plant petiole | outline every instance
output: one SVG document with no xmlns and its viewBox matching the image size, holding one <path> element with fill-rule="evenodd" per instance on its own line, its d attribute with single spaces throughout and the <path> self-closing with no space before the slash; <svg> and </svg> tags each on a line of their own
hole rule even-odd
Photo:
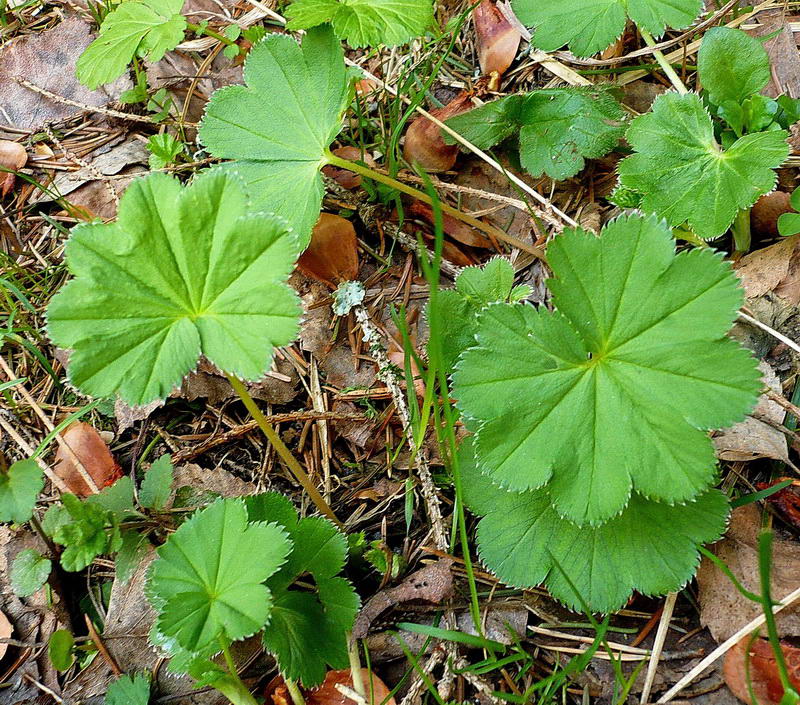
<svg viewBox="0 0 800 705">
<path fill-rule="evenodd" d="M 293 705 L 306 705 L 305 700 L 296 682 L 288 678 L 284 678 L 287 689 L 292 699 Z"/>
<path fill-rule="evenodd" d="M 341 530 L 344 526 L 314 485 L 305 471 L 289 449 L 283 442 L 275 429 L 257 406 L 242 382 L 233 375 L 226 373 L 227 379 L 259 427 L 289 468 L 293 475 L 308 494 L 310 498 L 320 512 L 328 518 Z"/>
<path fill-rule="evenodd" d="M 739 210 L 731 228 L 735 245 L 735 253 L 738 255 L 746 254 L 750 249 L 751 243 L 750 212 L 750 208 Z"/>
<path fill-rule="evenodd" d="M 688 93 L 688 90 L 672 66 L 661 51 L 655 48 L 656 42 L 652 35 L 642 27 L 639 27 L 640 34 L 647 45 L 653 49 L 653 56 L 678 92 L 683 95 Z"/>
<path fill-rule="evenodd" d="M 326 150 L 325 156 L 328 163 L 382 183 L 429 205 L 433 205 L 433 199 L 427 194 L 395 179 L 388 175 L 357 163 L 340 158 Z M 442 203 L 440 207 L 444 213 L 465 223 L 493 237 L 536 256 L 537 258 L 544 259 L 544 253 L 541 249 L 524 242 L 493 226 L 487 224 L 446 204 Z"/>
<path fill-rule="evenodd" d="M 201 26 L 187 21 L 186 25 L 189 30 L 201 36 L 204 35 L 211 37 L 228 46 L 238 46 L 236 42 L 208 27 L 201 27 Z"/>
<path fill-rule="evenodd" d="M 223 677 L 216 682 L 211 686 L 220 691 L 234 705 L 259 705 L 259 703 L 245 685 L 239 676 L 238 671 L 231 655 L 229 645 L 227 641 L 224 637 L 220 636 L 220 644 L 229 675 Z"/>
</svg>

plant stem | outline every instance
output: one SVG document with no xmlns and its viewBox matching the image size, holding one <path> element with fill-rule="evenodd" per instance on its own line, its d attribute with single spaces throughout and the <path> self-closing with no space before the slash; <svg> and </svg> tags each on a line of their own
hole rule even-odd
<svg viewBox="0 0 800 705">
<path fill-rule="evenodd" d="M 328 163 L 382 183 L 429 205 L 433 205 L 433 199 L 427 194 L 397 180 L 383 173 L 357 163 L 343 159 L 334 155 L 328 150 L 325 155 Z M 441 208 L 444 213 L 465 223 L 491 236 L 532 254 L 540 259 L 544 259 L 544 254 L 542 250 L 518 239 L 493 226 L 487 224 L 446 204 L 442 203 Z"/>
<path fill-rule="evenodd" d="M 259 427 L 288 467 L 294 476 L 307 493 L 319 511 L 333 522 L 338 528 L 343 528 L 343 524 L 338 519 L 328 504 L 311 481 L 309 477 L 292 453 L 284 443 L 272 425 L 266 418 L 249 394 L 244 384 L 233 375 L 226 373 L 227 379 Z"/>
<path fill-rule="evenodd" d="M 675 88 L 681 94 L 687 94 L 688 90 L 672 66 L 661 51 L 657 49 L 653 49 L 653 55 L 656 60 Z M 647 45 L 652 48 L 656 46 L 656 42 L 652 35 L 645 29 L 639 27 L 640 34 Z"/>
<path fill-rule="evenodd" d="M 295 681 L 287 678 L 284 678 L 285 683 L 294 705 L 306 705 L 305 700 L 302 694 Z"/>
<path fill-rule="evenodd" d="M 187 21 L 186 25 L 189 30 L 199 35 L 203 35 L 204 34 L 215 39 L 228 46 L 237 46 L 236 42 L 208 27 L 203 28 L 196 24 Z"/>
<path fill-rule="evenodd" d="M 733 234 L 736 254 L 745 254 L 750 251 L 751 241 L 750 218 L 750 208 L 740 210 L 737 214 L 731 229 Z"/>
<path fill-rule="evenodd" d="M 229 645 L 224 637 L 220 636 L 220 644 L 229 675 L 222 677 L 210 685 L 216 689 L 228 698 L 229 701 L 235 705 L 260 705 L 238 675 L 238 671 L 231 655 Z"/>
<path fill-rule="evenodd" d="M 346 637 L 348 644 L 348 654 L 351 673 L 354 689 L 362 698 L 366 699 L 366 691 L 363 680 L 360 660 L 358 650 L 358 640 L 353 638 L 351 632 L 347 632 Z"/>
</svg>

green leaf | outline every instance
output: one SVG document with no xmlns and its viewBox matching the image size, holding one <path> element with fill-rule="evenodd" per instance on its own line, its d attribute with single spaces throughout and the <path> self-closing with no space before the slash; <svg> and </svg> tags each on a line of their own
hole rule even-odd
<svg viewBox="0 0 800 705">
<path fill-rule="evenodd" d="M 84 570 L 97 556 L 117 551 L 121 545 L 122 541 L 119 529 L 115 522 L 113 513 L 102 507 L 100 503 L 87 501 L 82 502 L 72 494 L 66 493 L 61 498 L 66 515 L 62 512 L 58 515 L 59 519 L 52 530 L 52 537 L 55 542 L 66 547 L 59 560 L 66 571 L 73 572 Z"/>
<path fill-rule="evenodd" d="M 74 661 L 73 649 L 74 643 L 74 638 L 70 631 L 64 629 L 60 629 L 53 632 L 50 637 L 48 644 L 48 652 L 51 662 L 56 670 L 63 672 L 69 669 Z"/>
<path fill-rule="evenodd" d="M 715 141 L 712 122 L 699 97 L 693 94 L 666 93 L 654 101 L 652 112 L 633 119 L 626 138 L 636 152 L 622 161 L 619 167 L 620 182 L 623 186 L 642 193 L 642 210 L 656 213 L 674 227 L 686 223 L 702 238 L 714 238 L 726 232 L 739 210 L 749 208 L 762 195 L 772 190 L 776 182 L 775 170 L 788 155 L 787 133 L 782 130 L 745 135 L 724 152 Z"/>
<path fill-rule="evenodd" d="M 10 572 L 10 579 L 12 588 L 15 594 L 21 597 L 32 595 L 42 587 L 49 576 L 51 569 L 51 561 L 43 556 L 39 552 L 32 549 L 23 549 L 14 558 Z"/>
<path fill-rule="evenodd" d="M 383 45 L 392 46 L 405 43 L 425 33 L 433 22 L 433 8 L 431 0 L 296 0 L 286 9 L 287 28 L 291 30 L 308 29 L 324 23 L 331 23 L 335 34 L 354 48 Z"/>
<path fill-rule="evenodd" d="M 593 611 L 610 612 L 623 606 L 634 589 L 647 595 L 661 595 L 681 588 L 693 575 L 699 559 L 698 545 L 716 540 L 725 530 L 728 508 L 727 497 L 717 490 L 707 490 L 691 502 L 672 506 L 649 500 L 635 493 L 624 511 L 598 527 L 579 526 L 559 516 L 552 506 L 548 489 L 519 492 L 506 491 L 493 484 L 476 466 L 470 454 L 471 443 L 467 440 L 460 450 L 465 502 L 474 512 L 484 517 L 477 526 L 478 551 L 482 562 L 505 583 L 517 587 L 533 587 L 544 582 L 552 595 L 574 609 L 581 610 L 581 597 Z M 570 587 L 569 580 L 575 585 L 578 595 Z M 556 564 L 567 574 L 567 581 Z"/>
<path fill-rule="evenodd" d="M 548 282 L 556 312 L 525 305 L 493 304 L 479 314 L 478 345 L 464 352 L 454 374 L 454 393 L 469 429 L 476 432 L 475 450 L 481 467 L 497 484 L 516 490 L 537 489 L 546 484 L 557 512 L 578 524 L 603 522 L 622 511 L 633 489 L 647 497 L 672 503 L 690 500 L 705 490 L 715 476 L 715 455 L 706 430 L 731 426 L 753 408 L 762 382 L 751 354 L 726 336 L 744 296 L 729 263 L 706 247 L 676 254 L 671 231 L 654 217 L 630 216 L 613 220 L 599 237 L 581 230 L 566 231 L 548 246 L 548 262 L 555 275 Z"/>
<path fill-rule="evenodd" d="M 173 469 L 170 455 L 163 455 L 152 464 L 145 474 L 139 492 L 139 501 L 143 507 L 153 510 L 162 510 L 166 507 L 170 497 L 173 478 Z"/>
<path fill-rule="evenodd" d="M 271 593 L 262 583 L 283 564 L 291 548 L 291 543 L 284 530 L 275 524 L 248 524 L 245 504 L 239 500 L 221 500 L 198 512 L 181 526 L 158 551 L 158 559 L 153 562 L 149 575 L 148 597 L 159 613 L 158 628 L 165 636 L 174 636 L 181 647 L 190 651 L 198 651 L 215 643 L 221 637 L 231 640 L 242 639 L 260 630 L 269 619 L 271 606 Z"/>
<path fill-rule="evenodd" d="M 21 523 L 31 519 L 37 496 L 44 486 L 43 472 L 35 460 L 25 459 L 13 463 L 6 472 L 0 471 L 0 521 Z"/>
<path fill-rule="evenodd" d="M 85 501 L 97 505 L 110 512 L 119 520 L 123 520 L 126 516 L 137 513 L 134 506 L 133 487 L 133 482 L 129 476 L 123 476 L 116 481 L 113 485 L 103 488 L 99 493 L 89 496 Z"/>
<path fill-rule="evenodd" d="M 244 75 L 247 86 L 229 86 L 216 91 L 209 102 L 199 132 L 200 140 L 213 156 L 237 161 L 222 168 L 233 169 L 247 182 L 255 206 L 284 216 L 293 227 L 303 248 L 310 242 L 311 229 L 318 219 L 324 188 L 319 170 L 326 162 L 326 150 L 341 129 L 343 114 L 350 101 L 349 81 L 345 68 L 342 48 L 328 27 L 310 29 L 300 46 L 290 36 L 271 34 L 252 48 L 245 63 Z"/>
<path fill-rule="evenodd" d="M 343 568 L 347 554 L 347 539 L 330 521 L 321 517 L 308 517 L 301 520 L 295 528 L 290 530 L 289 535 L 293 544 L 293 549 L 283 567 L 269 582 L 272 587 L 287 586 L 304 573 L 310 573 L 317 581 L 333 577 Z"/>
<path fill-rule="evenodd" d="M 100 85 L 114 80 L 123 74 L 134 57 L 138 54 L 152 62 L 159 61 L 167 51 L 174 49 L 183 39 L 186 21 L 180 13 L 184 0 L 127 0 L 109 13 L 101 24 L 99 35 L 79 57 L 76 67 L 76 74 L 79 81 L 93 90 Z"/>
<path fill-rule="evenodd" d="M 133 182 L 122 197 L 116 224 L 86 224 L 74 228 L 66 249 L 67 262 L 74 278 L 59 291 L 48 306 L 48 331 L 55 344 L 72 350 L 69 366 L 70 381 L 84 393 L 99 397 L 119 396 L 134 406 L 167 396 L 194 367 L 201 354 L 222 369 L 246 379 L 256 380 L 268 370 L 274 346 L 289 343 L 297 333 L 300 308 L 296 294 L 285 283 L 297 256 L 297 243 L 280 218 L 253 212 L 239 181 L 228 173 L 206 171 L 185 188 L 173 177 L 157 173 Z"/>
<path fill-rule="evenodd" d="M 707 91 L 711 101 L 717 105 L 723 105 L 727 100 L 740 104 L 749 97 L 760 92 L 767 84 L 771 78 L 769 57 L 761 41 L 741 30 L 727 27 L 713 27 L 704 34 L 698 56 L 698 70 L 703 88 Z"/>
<path fill-rule="evenodd" d="M 610 46 L 622 33 L 628 18 L 644 29 L 657 36 L 663 35 L 667 27 L 678 29 L 688 27 L 702 10 L 702 0 L 560 0 L 556 2 L 544 2 L 540 0 L 512 0 L 512 7 L 517 17 L 524 25 L 535 28 L 532 39 L 535 46 L 546 51 L 553 51 L 567 44 L 572 52 L 578 56 L 589 56 Z"/>
<path fill-rule="evenodd" d="M 150 681 L 148 675 L 144 674 L 136 674 L 132 676 L 128 674 L 124 674 L 114 681 L 109 684 L 106 693 L 105 705 L 147 705 L 150 695 Z"/>
<path fill-rule="evenodd" d="M 168 133 L 164 132 L 150 137 L 146 146 L 151 155 L 148 162 L 150 169 L 160 169 L 172 163 L 176 157 L 183 149 L 183 143 Z"/>
<path fill-rule="evenodd" d="M 599 158 L 615 148 L 624 134 L 624 110 L 607 89 L 569 87 L 535 91 L 524 96 L 514 95 L 499 99 L 448 120 L 447 125 L 480 148 L 488 149 L 518 131 L 521 163 L 535 177 L 544 173 L 556 180 L 562 180 L 576 174 L 585 167 L 585 158 Z"/>
<path fill-rule="evenodd" d="M 299 519 L 298 515 L 291 501 L 285 496 L 277 492 L 265 492 L 254 495 L 250 495 L 243 498 L 248 512 L 248 521 L 253 522 L 274 522 L 284 527 L 291 534 L 296 529 Z"/>
<path fill-rule="evenodd" d="M 440 337 L 445 367 L 451 371 L 458 357 L 462 351 L 475 344 L 475 335 L 477 331 L 477 315 L 482 308 L 490 303 L 516 301 L 529 294 L 529 287 L 514 287 L 514 270 L 510 263 L 502 257 L 494 257 L 482 267 L 468 267 L 463 269 L 456 279 L 454 289 L 439 292 L 435 300 L 442 332 Z"/>
</svg>

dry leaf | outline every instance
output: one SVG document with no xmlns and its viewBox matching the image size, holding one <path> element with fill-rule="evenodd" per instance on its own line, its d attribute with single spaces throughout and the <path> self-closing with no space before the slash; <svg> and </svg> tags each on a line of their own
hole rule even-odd
<svg viewBox="0 0 800 705">
<path fill-rule="evenodd" d="M 473 20 L 475 28 L 478 58 L 482 73 L 492 77 L 488 88 L 495 91 L 499 86 L 499 79 L 515 59 L 521 39 L 521 35 L 518 29 L 512 25 L 492 0 L 483 0 L 473 11 Z"/>
<path fill-rule="evenodd" d="M 297 266 L 303 274 L 334 288 L 339 282 L 357 279 L 359 269 L 357 236 L 352 222 L 340 216 L 322 212 L 319 219 L 313 230 L 310 244 L 300 257 Z"/>
<path fill-rule="evenodd" d="M 784 692 L 781 682 L 774 653 L 767 639 L 757 638 L 751 642 L 751 637 L 747 636 L 730 650 L 726 655 L 723 668 L 723 674 L 727 685 L 736 697 L 747 703 L 752 703 L 748 686 L 748 669 L 750 683 L 758 705 L 779 705 Z M 796 689 L 800 689 L 800 649 L 785 642 L 780 642 L 787 668 L 790 682 Z"/>
<path fill-rule="evenodd" d="M 790 194 L 783 191 L 775 191 L 761 197 L 752 207 L 750 217 L 752 231 L 766 237 L 779 237 L 777 222 L 780 215 L 787 213 L 794 212 L 790 202 Z"/>
<path fill-rule="evenodd" d="M 800 98 L 800 58 L 792 29 L 782 8 L 774 10 L 761 12 L 758 16 L 760 25 L 755 33 L 759 38 L 770 37 L 763 45 L 769 56 L 771 69 L 771 79 L 762 93 L 773 98 L 786 94 L 793 98 Z"/>
<path fill-rule="evenodd" d="M 302 693 L 305 699 L 306 705 L 353 705 L 353 701 L 338 690 L 335 685 L 343 685 L 353 690 L 352 672 L 348 669 L 340 670 L 329 671 L 321 685 L 314 689 L 302 689 Z M 386 698 L 390 695 L 390 691 L 383 681 L 368 669 L 361 668 L 362 681 L 367 692 L 367 702 L 376 705 L 396 705 L 395 697 Z M 292 700 L 282 676 L 276 675 L 265 688 L 265 699 L 268 704 L 279 705 L 292 705 Z"/>
<path fill-rule="evenodd" d="M 781 477 L 776 479 L 773 483 L 757 483 L 756 490 L 762 490 L 767 489 L 774 485 L 786 480 L 791 480 L 792 484 L 778 491 L 767 497 L 765 501 L 774 507 L 785 522 L 796 529 L 795 530 L 800 531 L 800 481 L 785 477 Z"/>
<path fill-rule="evenodd" d="M 13 632 L 13 626 L 4 613 L 0 610 L 0 639 L 6 639 L 10 638 Z M 6 652 L 8 647 L 7 644 L 0 642 L 0 659 L 2 659 Z"/>
<path fill-rule="evenodd" d="M 90 424 L 83 422 L 74 422 L 62 434 L 62 438 L 81 462 L 99 489 L 111 485 L 122 476 L 122 470 L 112 455 L 108 447 L 97 431 Z M 71 456 L 60 445 L 55 456 L 54 470 L 64 481 L 72 493 L 80 497 L 87 497 L 92 493 Z"/>
<path fill-rule="evenodd" d="M 755 299 L 773 292 L 778 296 L 795 306 L 800 305 L 800 236 L 796 235 L 784 239 L 772 246 L 760 249 L 745 256 L 736 265 L 736 270 L 742 282 L 747 300 Z"/>
<path fill-rule="evenodd" d="M 27 153 L 23 145 L 18 143 L 5 140 L 0 140 L 0 168 L 16 171 L 24 167 L 27 162 Z M 8 194 L 14 186 L 15 180 L 15 174 L 7 172 L 0 171 L 0 195 L 4 196 Z"/>
<path fill-rule="evenodd" d="M 489 239 L 474 228 L 463 222 L 447 214 L 442 214 L 442 221 L 443 228 L 445 233 L 462 244 L 472 247 L 487 249 L 492 249 L 493 245 Z M 417 200 L 408 205 L 406 210 L 411 215 L 423 219 L 432 225 L 435 221 L 432 207 Z"/>
<path fill-rule="evenodd" d="M 404 146 L 404 157 L 409 164 L 418 164 L 427 171 L 432 172 L 446 171 L 452 168 L 455 163 L 459 149 L 458 145 L 446 145 L 438 126 L 425 117 L 418 117 L 411 124 L 406 132 Z M 469 110 L 474 107 L 467 92 L 463 92 L 445 106 L 429 111 L 432 116 L 443 121 Z"/>
</svg>

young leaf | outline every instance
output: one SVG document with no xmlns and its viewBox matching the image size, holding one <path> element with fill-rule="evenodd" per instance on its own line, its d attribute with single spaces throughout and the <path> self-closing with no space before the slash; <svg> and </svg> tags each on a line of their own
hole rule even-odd
<svg viewBox="0 0 800 705">
<path fill-rule="evenodd" d="M 698 545 L 716 540 L 724 532 L 728 511 L 726 496 L 717 490 L 707 490 L 690 503 L 675 505 L 661 504 L 634 493 L 627 508 L 600 526 L 578 526 L 559 516 L 553 507 L 548 489 L 519 492 L 506 491 L 493 484 L 488 477 L 479 471 L 471 458 L 469 439 L 459 451 L 465 502 L 475 513 L 484 517 L 477 527 L 478 550 L 482 562 L 505 583 L 517 587 L 534 587 L 544 581 L 552 595 L 574 609 L 581 610 L 580 596 L 593 611 L 610 612 L 624 605 L 633 590 L 652 595 L 660 595 L 679 589 L 692 577 L 699 559 Z M 578 595 L 570 588 L 569 581 L 575 585 Z"/>
<path fill-rule="evenodd" d="M 10 579 L 12 588 L 15 594 L 21 597 L 32 595 L 39 590 L 46 581 L 51 571 L 51 561 L 33 549 L 24 549 L 15 556 L 10 571 Z"/>
<path fill-rule="evenodd" d="M 67 493 L 62 495 L 63 510 L 60 514 L 60 520 L 52 533 L 52 537 L 55 542 L 66 547 L 61 556 L 61 565 L 68 571 L 75 572 L 85 569 L 97 556 L 117 551 L 121 545 L 121 536 L 112 512 L 105 509 L 97 502 L 81 501 L 73 495 Z"/>
<path fill-rule="evenodd" d="M 354 48 L 383 45 L 393 46 L 405 43 L 425 33 L 433 22 L 433 8 L 431 0 L 295 0 L 286 10 L 287 28 L 291 30 L 308 29 L 324 23 L 331 23 L 334 33 Z"/>
<path fill-rule="evenodd" d="M 66 629 L 60 629 L 53 632 L 50 637 L 48 644 L 48 654 L 53 665 L 58 671 L 65 671 L 69 669 L 74 661 L 73 646 L 74 648 L 74 638 L 71 632 Z"/>
<path fill-rule="evenodd" d="M 123 476 L 112 485 L 106 487 L 96 494 L 87 497 L 85 501 L 99 506 L 111 513 L 120 521 L 129 515 L 136 514 L 136 510 L 134 506 L 133 487 L 133 482 L 129 476 Z"/>
<path fill-rule="evenodd" d="M 620 182 L 623 186 L 643 194 L 642 203 L 643 210 L 657 213 L 673 226 L 687 223 L 701 238 L 713 238 L 724 234 L 733 221 L 738 211 L 752 206 L 759 197 L 773 189 L 777 179 L 775 171 L 788 155 L 787 132 L 780 130 L 744 135 L 723 152 L 715 140 L 712 122 L 699 97 L 693 94 L 668 93 L 657 97 L 651 113 L 634 118 L 625 136 L 636 152 L 622 161 L 619 167 Z"/>
<path fill-rule="evenodd" d="M 540 0 L 512 0 L 512 7 L 517 17 L 524 25 L 535 28 L 531 42 L 544 51 L 553 51 L 567 44 L 576 56 L 588 56 L 607 48 L 622 34 L 628 17 L 640 27 L 657 36 L 662 35 L 667 27 L 681 29 L 691 24 L 701 11 L 703 0 L 560 0 L 556 2 L 544 2 Z"/>
<path fill-rule="evenodd" d="M 296 241 L 281 218 L 252 212 L 240 183 L 233 175 L 218 171 L 201 173 L 187 188 L 170 176 L 156 173 L 132 183 L 121 200 L 117 223 L 76 226 L 66 247 L 67 262 L 74 278 L 61 289 L 48 306 L 48 332 L 56 345 L 72 349 L 68 371 L 73 384 L 86 394 L 101 397 L 119 396 L 130 404 L 141 405 L 166 396 L 195 365 L 201 353 L 220 368 L 246 379 L 257 379 L 268 369 L 274 346 L 288 343 L 296 335 L 300 308 L 296 294 L 285 283 L 298 254 Z"/>
<path fill-rule="evenodd" d="M 326 162 L 326 150 L 341 129 L 343 115 L 350 98 L 349 82 L 345 68 L 342 48 L 329 27 L 309 29 L 300 47 L 290 36 L 271 34 L 253 48 L 246 59 L 244 75 L 247 86 L 229 86 L 216 91 L 209 102 L 199 132 L 200 140 L 214 156 L 237 161 L 223 167 L 236 170 L 246 181 L 257 207 L 265 208 L 286 218 L 294 228 L 303 247 L 309 242 L 311 230 L 318 218 L 324 189 L 320 169 Z"/>
<path fill-rule="evenodd" d="M 177 155 L 180 154 L 183 148 L 183 143 L 168 133 L 164 132 L 150 137 L 146 146 L 148 150 L 151 154 L 148 161 L 150 169 L 160 169 L 172 163 Z"/>
<path fill-rule="evenodd" d="M 100 27 L 99 35 L 80 56 L 76 65 L 76 74 L 79 81 L 93 90 L 100 85 L 114 80 L 123 74 L 134 57 L 139 55 L 153 62 L 159 61 L 167 51 L 174 49 L 182 40 L 187 22 L 180 13 L 184 0 L 128 0 L 118 6 L 107 15 Z"/>
<path fill-rule="evenodd" d="M 445 366 L 451 370 L 461 352 L 475 344 L 475 335 L 478 329 L 477 318 L 478 312 L 486 305 L 497 302 L 516 302 L 527 296 L 530 290 L 527 286 L 514 287 L 514 270 L 510 263 L 502 257 L 494 257 L 482 267 L 468 267 L 462 270 L 456 279 L 454 289 L 439 292 L 435 300 L 442 328 L 441 343 Z"/>
<path fill-rule="evenodd" d="M 585 165 L 585 158 L 599 158 L 615 148 L 624 134 L 624 111 L 607 89 L 570 87 L 534 91 L 524 96 L 514 95 L 508 96 L 449 119 L 446 124 L 482 149 L 490 148 L 518 130 L 521 163 L 534 177 L 544 173 L 556 180 L 562 180 L 578 173 Z"/>
<path fill-rule="evenodd" d="M 38 464 L 34 460 L 26 459 L 15 462 L 4 472 L 0 471 L 0 521 L 21 523 L 31 519 L 37 496 L 44 486 L 43 473 Z"/>
<path fill-rule="evenodd" d="M 677 254 L 670 230 L 654 217 L 628 216 L 610 222 L 599 237 L 581 230 L 566 231 L 548 246 L 548 260 L 555 276 L 548 281 L 556 312 L 525 305 L 492 304 L 479 314 L 478 345 L 464 352 L 454 374 L 454 393 L 469 429 L 476 431 L 475 449 L 480 466 L 496 483 L 514 490 L 537 489 L 549 482 L 548 490 L 557 512 L 579 525 L 609 520 L 624 508 L 633 489 L 650 498 L 672 503 L 693 499 L 713 481 L 716 457 L 705 430 L 729 426 L 742 419 L 755 403 L 761 385 L 754 358 L 726 335 L 742 301 L 742 291 L 729 263 L 707 248 Z"/>
<path fill-rule="evenodd" d="M 707 91 L 711 101 L 722 107 L 728 100 L 741 105 L 749 97 L 759 93 L 771 79 L 770 59 L 761 41 L 741 30 L 727 27 L 713 27 L 704 34 L 698 56 L 698 69 L 703 88 Z"/>
<path fill-rule="evenodd" d="M 291 549 L 291 543 L 284 530 L 276 524 L 248 524 L 245 504 L 239 500 L 226 499 L 219 501 L 196 513 L 178 529 L 158 551 L 158 558 L 151 566 L 148 583 L 148 597 L 159 613 L 158 628 L 165 636 L 174 636 L 181 647 L 189 651 L 199 651 L 217 642 L 220 637 L 233 641 L 252 635 L 263 627 L 269 618 L 272 601 L 270 591 L 262 583 L 280 568 Z"/>
<path fill-rule="evenodd" d="M 146 472 L 139 491 L 139 501 L 143 507 L 155 510 L 163 510 L 169 501 L 173 479 L 173 470 L 170 455 L 163 455 L 154 462 Z"/>
<path fill-rule="evenodd" d="M 149 677 L 144 674 L 136 674 L 132 676 L 128 674 L 124 674 L 108 685 L 106 694 L 105 705 L 147 705 L 150 697 L 150 684 Z"/>
</svg>

